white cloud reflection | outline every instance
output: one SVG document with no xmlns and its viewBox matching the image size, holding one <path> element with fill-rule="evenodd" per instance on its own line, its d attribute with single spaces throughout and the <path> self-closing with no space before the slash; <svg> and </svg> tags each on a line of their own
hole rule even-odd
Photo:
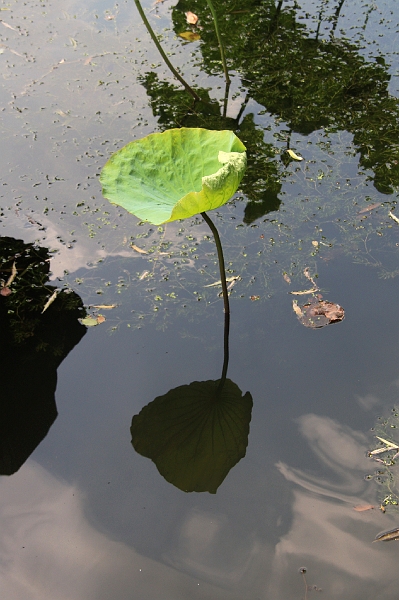
<svg viewBox="0 0 399 600">
<path fill-rule="evenodd" d="M 220 600 L 238 600 L 238 596 L 178 571 L 161 563 L 141 555 L 123 543 L 115 542 L 90 524 L 84 514 L 84 498 L 76 487 L 58 480 L 30 459 L 14 476 L 0 479 L 0 597 L 5 600 L 109 600 L 131 598 L 137 600 L 177 600 L 210 598 Z"/>
<path fill-rule="evenodd" d="M 307 599 L 326 598 L 333 600 L 397 599 L 397 546 L 395 542 L 383 543 L 372 543 L 377 533 L 399 526 L 399 519 L 393 514 L 384 514 L 377 508 L 363 512 L 356 512 L 353 506 L 376 502 L 376 488 L 373 482 L 366 482 L 363 476 L 375 467 L 366 456 L 367 438 L 362 434 L 329 418 L 310 414 L 298 419 L 299 430 L 324 468 L 325 478 L 319 476 L 320 469 L 315 460 L 314 474 L 293 468 L 282 462 L 277 463 L 276 468 L 289 484 L 292 491 L 289 514 L 284 514 L 283 521 L 290 520 L 286 532 L 274 546 L 260 532 L 246 530 L 241 537 L 233 534 L 234 524 L 231 517 L 194 508 L 182 519 L 172 563 L 178 569 L 235 590 L 244 598 L 258 598 L 264 600 L 298 600 L 304 597 L 304 581 L 298 569 L 305 566 L 307 584 L 323 590 L 322 596 L 314 588 L 307 591 Z M 261 524 L 268 500 L 265 496 L 264 503 L 260 503 L 257 521 Z"/>
</svg>

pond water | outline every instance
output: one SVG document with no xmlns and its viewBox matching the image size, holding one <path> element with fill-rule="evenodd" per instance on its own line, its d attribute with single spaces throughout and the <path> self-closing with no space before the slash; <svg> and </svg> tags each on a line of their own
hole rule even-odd
<svg viewBox="0 0 399 600">
<path fill-rule="evenodd" d="M 132 2 L 11 0 L 1 7 L 0 33 L 2 145 L 0 243 L 3 390 L 0 459 L 0 593 L 7 600 L 205 599 L 397 599 L 396 541 L 372 543 L 378 533 L 399 527 L 396 459 L 399 419 L 395 410 L 399 392 L 399 321 L 396 310 L 399 287 L 399 214 L 395 213 L 399 182 L 398 17 L 395 0 L 218 1 L 216 8 L 231 81 L 228 97 L 213 23 L 206 0 L 143 2 L 145 12 L 169 58 L 204 100 L 196 104 L 165 67 Z M 228 377 L 239 389 L 247 406 L 239 441 L 242 455 L 233 457 L 212 491 L 183 491 L 187 480 L 196 481 L 195 460 L 181 465 L 169 458 L 167 473 L 131 446 L 131 421 L 146 405 L 181 386 L 220 379 L 223 362 L 223 304 L 214 238 L 201 216 L 159 226 L 143 222 L 102 198 L 99 174 L 109 156 L 125 144 L 153 132 L 181 126 L 233 130 L 248 148 L 248 170 L 234 199 L 210 214 L 221 236 L 230 288 L 231 321 Z M 297 313 L 308 302 L 331 301 L 345 310 L 344 320 L 320 327 Z M 163 408 L 142 435 L 156 447 L 158 431 L 176 426 L 180 416 Z M 179 430 L 179 444 L 191 439 L 185 428 Z M 209 451 L 218 471 L 219 446 Z M 188 10 L 200 18 L 193 26 L 186 22 Z"/>
</svg>

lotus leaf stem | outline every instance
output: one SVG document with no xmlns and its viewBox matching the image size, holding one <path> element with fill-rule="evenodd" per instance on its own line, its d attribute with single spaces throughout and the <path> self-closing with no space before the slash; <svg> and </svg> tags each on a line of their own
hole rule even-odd
<svg viewBox="0 0 399 600">
<path fill-rule="evenodd" d="M 206 213 L 202 211 L 201 215 L 213 233 L 218 255 L 220 275 L 221 280 L 224 305 L 225 322 L 224 325 L 224 359 L 221 379 L 220 380 L 216 392 L 216 397 L 220 394 L 226 380 L 229 357 L 229 339 L 230 317 L 230 311 L 227 287 L 226 278 L 224 258 L 221 242 L 217 229 L 212 221 Z"/>
<path fill-rule="evenodd" d="M 150 35 L 163 59 L 173 74 L 180 82 L 184 87 L 189 94 L 197 101 L 201 101 L 201 98 L 199 96 L 183 78 L 173 66 L 161 46 L 158 39 L 149 22 L 147 18 L 141 5 L 139 0 L 134 0 L 135 4 L 140 15 Z"/>
<path fill-rule="evenodd" d="M 226 82 L 226 89 L 228 95 L 228 90 L 230 86 L 230 79 L 227 67 L 224 49 L 222 41 L 218 24 L 217 15 L 213 5 L 212 0 L 206 0 L 211 12 L 215 27 L 222 63 Z"/>
</svg>

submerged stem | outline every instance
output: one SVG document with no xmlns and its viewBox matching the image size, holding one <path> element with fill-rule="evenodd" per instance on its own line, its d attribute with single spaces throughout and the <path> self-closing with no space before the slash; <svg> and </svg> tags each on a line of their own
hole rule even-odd
<svg viewBox="0 0 399 600">
<path fill-rule="evenodd" d="M 202 211 L 201 215 L 204 219 L 213 233 L 218 255 L 220 275 L 221 279 L 225 318 L 224 329 L 224 359 L 221 379 L 220 380 L 216 391 L 216 395 L 219 395 L 223 387 L 226 380 L 229 357 L 229 338 L 230 316 L 230 311 L 227 287 L 226 278 L 224 258 L 221 242 L 217 229 L 212 221 L 206 213 Z"/>
<path fill-rule="evenodd" d="M 150 35 L 163 59 L 173 74 L 180 82 L 184 87 L 189 94 L 197 101 L 201 101 L 201 99 L 195 91 L 191 87 L 183 78 L 173 66 L 161 46 L 158 39 L 149 22 L 147 18 L 141 5 L 139 0 L 134 0 L 135 4 L 140 15 Z"/>
<path fill-rule="evenodd" d="M 227 67 L 225 55 L 220 33 L 218 23 L 216 12 L 213 5 L 212 0 L 206 0 L 211 12 L 215 27 L 222 63 L 226 82 L 227 93 L 230 86 L 230 79 Z"/>
</svg>

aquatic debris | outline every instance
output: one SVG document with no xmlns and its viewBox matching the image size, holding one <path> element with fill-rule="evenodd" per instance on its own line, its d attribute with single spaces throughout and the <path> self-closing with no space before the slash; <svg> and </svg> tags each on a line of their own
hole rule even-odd
<svg viewBox="0 0 399 600">
<path fill-rule="evenodd" d="M 301 161 L 304 160 L 303 157 L 300 156 L 296 154 L 293 150 L 289 149 L 287 149 L 287 152 L 291 158 L 297 161 Z"/>
<path fill-rule="evenodd" d="M 369 455 L 372 456 L 388 451 L 393 450 L 399 450 L 399 445 L 383 438 L 376 436 L 377 439 L 386 445 L 386 447 L 380 448 L 378 448 L 370 452 Z"/>
<path fill-rule="evenodd" d="M 399 528 L 396 528 L 391 530 L 383 532 L 377 535 L 373 541 L 373 542 L 380 541 L 385 541 L 383 542 L 390 541 L 395 541 L 399 540 Z"/>
<path fill-rule="evenodd" d="M 147 251 L 146 251 L 139 247 L 134 244 L 130 244 L 130 247 L 137 252 L 143 254 L 147 254 Z"/>
<path fill-rule="evenodd" d="M 109 310 L 110 309 L 116 308 L 119 305 L 115 304 L 110 304 L 112 305 L 91 305 L 92 308 L 101 309 Z"/>
<path fill-rule="evenodd" d="M 97 317 L 89 315 L 84 318 L 80 319 L 79 318 L 79 322 L 87 327 L 91 327 L 96 326 L 106 321 L 106 318 L 102 315 L 98 315 Z"/>
<path fill-rule="evenodd" d="M 198 16 L 190 11 L 189 11 L 185 13 L 186 19 L 188 24 L 194 25 L 196 24 L 198 20 Z"/>
<path fill-rule="evenodd" d="M 395 216 L 392 212 L 391 210 L 389 213 L 388 213 L 391 218 L 398 223 L 399 223 L 399 221 L 398 217 Z"/>
<path fill-rule="evenodd" d="M 43 314 L 55 300 L 59 291 L 60 291 L 59 289 L 55 289 L 55 290 L 45 304 L 41 314 Z"/>
<path fill-rule="evenodd" d="M 201 37 L 198 33 L 190 31 L 186 31 L 179 34 L 178 35 L 182 38 L 189 42 L 192 42 L 197 41 L 202 38 Z"/>
<path fill-rule="evenodd" d="M 358 505 L 353 507 L 355 511 L 360 512 L 362 512 L 373 509 L 376 507 L 373 505 L 368 504 L 366 505 Z"/>
<path fill-rule="evenodd" d="M 342 321 L 345 313 L 343 308 L 339 305 L 331 302 L 315 298 L 300 307 L 297 301 L 293 299 L 293 309 L 299 320 L 304 326 L 312 328 L 320 328 L 330 324 Z"/>
<path fill-rule="evenodd" d="M 241 277 L 239 276 L 232 276 L 226 278 L 226 282 L 231 284 L 231 283 L 241 279 Z M 222 284 L 221 280 L 219 280 L 211 284 L 206 285 L 203 287 L 210 287 L 221 286 Z"/>
<path fill-rule="evenodd" d="M 381 202 L 377 202 L 366 207 L 359 211 L 358 215 L 363 214 L 369 212 L 381 206 Z"/>
</svg>

